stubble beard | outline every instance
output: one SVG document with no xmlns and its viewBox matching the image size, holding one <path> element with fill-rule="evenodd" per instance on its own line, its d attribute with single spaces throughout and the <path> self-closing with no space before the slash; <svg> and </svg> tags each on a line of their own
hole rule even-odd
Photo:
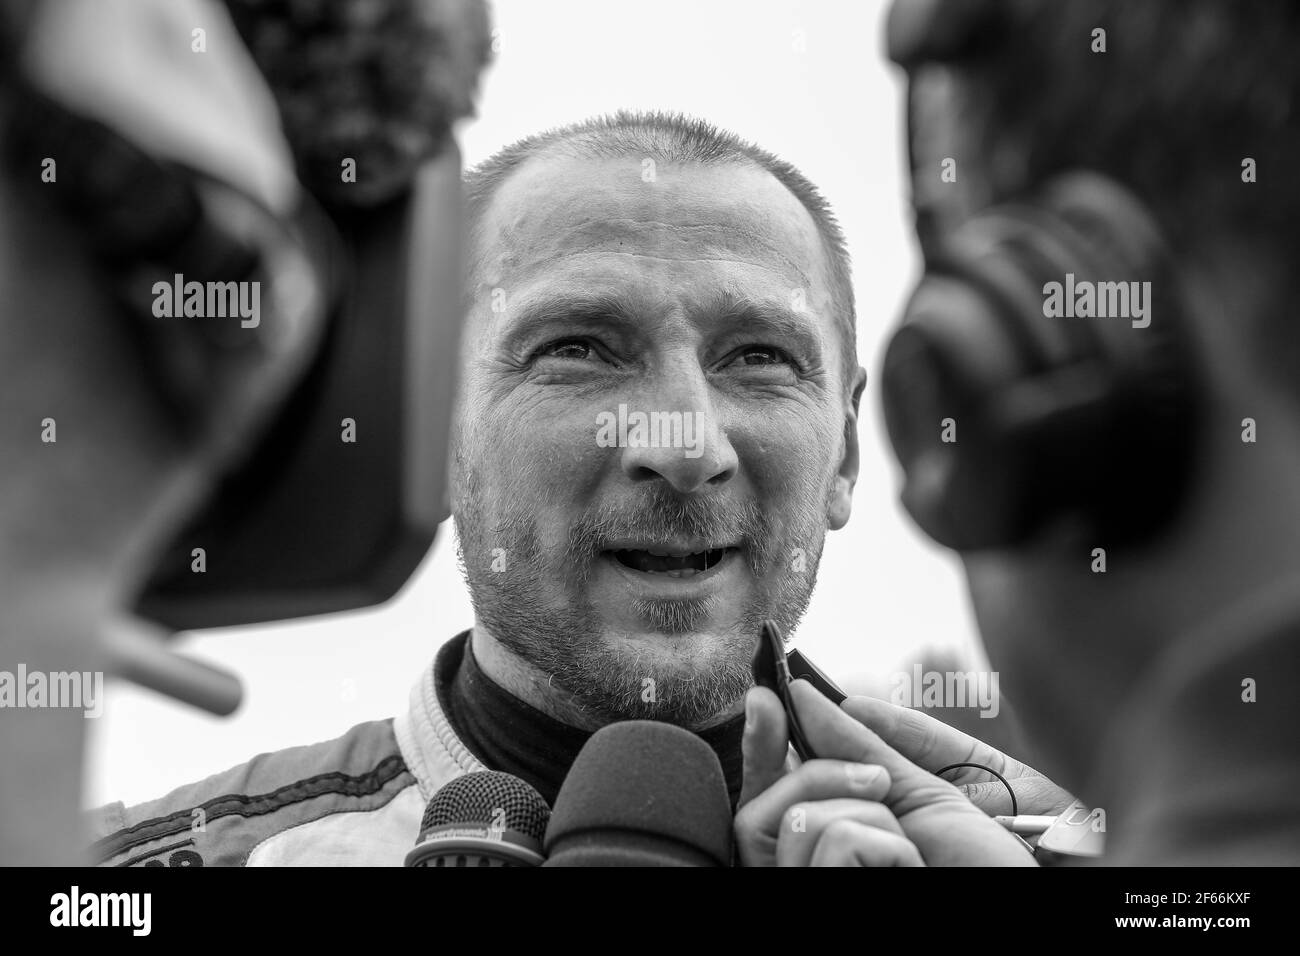
<svg viewBox="0 0 1300 956">
<path fill-rule="evenodd" d="M 819 495 L 816 479 L 808 480 L 779 530 L 757 506 L 707 503 L 703 499 L 677 495 L 660 483 L 650 487 L 639 506 L 592 506 L 579 515 L 559 547 L 544 548 L 532 509 L 518 503 L 537 500 L 513 489 L 494 489 L 497 512 L 490 517 L 482 509 L 486 491 L 477 473 L 459 457 L 455 515 L 459 558 L 478 622 L 496 642 L 567 695 L 567 704 L 597 724 L 633 719 L 660 720 L 697 730 L 731 709 L 752 684 L 750 663 L 762 622 L 771 617 L 791 636 L 809 605 L 826 530 L 826 505 L 835 488 L 833 478 Z M 604 542 L 619 538 L 680 537 L 746 541 L 745 558 L 755 582 L 774 581 L 732 622 L 704 636 L 719 599 L 636 599 L 630 606 L 648 630 L 699 649 L 685 660 L 669 661 L 629 652 L 625 643 L 610 638 L 600 614 L 587 595 L 586 583 Z"/>
</svg>

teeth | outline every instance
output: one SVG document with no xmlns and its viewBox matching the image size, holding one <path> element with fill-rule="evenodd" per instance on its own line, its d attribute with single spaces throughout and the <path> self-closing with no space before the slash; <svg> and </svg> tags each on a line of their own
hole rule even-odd
<svg viewBox="0 0 1300 956">
<path fill-rule="evenodd" d="M 613 557 L 626 566 L 644 573 L 669 575 L 675 578 L 691 577 L 712 569 L 725 559 L 729 549 L 719 548 L 690 553 L 667 552 L 651 549 L 631 549 L 611 552 Z M 658 564 L 668 558 L 666 562 L 670 567 L 662 568 L 647 567 L 646 564 Z M 644 555 L 660 559 L 660 562 L 648 562 L 644 560 Z M 638 550 L 643 557 L 638 559 Z"/>
</svg>

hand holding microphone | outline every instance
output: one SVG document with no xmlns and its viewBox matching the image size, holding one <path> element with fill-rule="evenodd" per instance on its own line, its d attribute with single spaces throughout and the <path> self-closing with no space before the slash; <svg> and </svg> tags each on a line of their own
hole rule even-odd
<svg viewBox="0 0 1300 956">
<path fill-rule="evenodd" d="M 829 721 L 819 710 L 836 711 L 836 707 L 801 680 L 788 685 L 808 743 L 819 756 L 790 771 L 787 766 L 789 732 L 785 711 L 777 695 L 767 688 L 754 687 L 746 698 L 746 726 L 743 740 L 744 774 L 739 809 L 735 818 L 735 833 L 740 861 L 744 866 L 923 866 L 922 857 L 884 802 L 892 787 L 889 772 L 881 765 L 861 760 L 864 751 L 855 745 L 854 734 L 841 724 Z M 813 715 L 805 696 L 814 697 L 817 713 Z"/>
<path fill-rule="evenodd" d="M 820 757 L 787 772 L 788 739 L 785 715 L 777 695 L 762 687 L 751 690 L 747 699 L 747 725 L 743 744 L 745 767 L 741 806 L 734 823 L 741 861 L 746 865 L 1035 865 L 1022 843 L 982 812 L 958 788 L 911 762 L 851 714 L 864 707 L 851 697 L 841 710 L 801 679 L 789 685 L 805 736 Z"/>
<path fill-rule="evenodd" d="M 1058 815 L 1074 802 L 1073 795 L 1030 766 L 923 712 L 869 697 L 849 697 L 840 705 L 843 711 L 876 734 L 905 759 L 932 773 L 955 764 L 966 764 L 942 775 L 944 779 L 958 788 L 975 806 L 988 815 Z M 997 780 L 988 780 L 988 772 L 968 765 L 979 764 L 1002 775 L 1014 789 L 1016 805 L 1012 805 L 1007 787 Z"/>
</svg>

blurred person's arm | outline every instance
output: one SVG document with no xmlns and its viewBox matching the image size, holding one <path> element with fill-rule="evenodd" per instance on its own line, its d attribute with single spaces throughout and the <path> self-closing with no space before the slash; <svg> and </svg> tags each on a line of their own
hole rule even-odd
<svg viewBox="0 0 1300 956">
<path fill-rule="evenodd" d="M 16 182 L 0 182 L 0 288 L 4 289 L 0 353 L 0 536 L 0 672 L 103 672 L 104 658 L 96 636 L 116 600 L 121 570 L 129 564 L 137 533 L 178 467 L 180 450 L 170 443 L 142 376 L 131 374 L 136 360 L 112 316 L 107 291 L 99 285 L 73 225 L 42 214 Z M 88 724 L 80 709 L 0 709 L 0 862 L 11 864 L 75 860 L 81 840 L 74 824 L 80 798 L 82 751 Z M 56 441 L 41 441 L 49 418 Z"/>
<path fill-rule="evenodd" d="M 0 178 L 0 472 L 0 671 L 7 672 L 16 695 L 28 690 L 12 684 L 21 672 L 103 674 L 107 657 L 99 639 L 162 531 L 192 507 L 208 482 L 196 450 L 169 425 L 75 222 L 56 216 L 42 198 L 41 168 L 9 171 Z M 277 209 L 291 202 L 296 192 L 288 152 L 269 113 L 271 101 L 220 5 L 202 0 L 138 0 L 88 3 L 70 2 L 34 5 L 20 58 L 29 82 L 85 115 L 111 123 L 146 149 L 205 168 Z M 83 859 L 84 837 L 78 824 L 83 758 L 88 726 L 84 708 L 18 707 L 0 708 L 0 864 L 76 862 Z M 208 52 L 191 53 L 190 30 L 201 25 L 209 32 Z M 8 82 L 2 96 L 21 95 Z"/>
</svg>

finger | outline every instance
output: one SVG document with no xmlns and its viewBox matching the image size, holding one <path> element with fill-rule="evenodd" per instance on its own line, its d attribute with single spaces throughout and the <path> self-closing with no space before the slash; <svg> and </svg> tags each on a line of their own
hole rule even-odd
<svg viewBox="0 0 1300 956">
<path fill-rule="evenodd" d="M 834 704 L 803 679 L 791 683 L 790 690 L 802 726 L 810 744 L 821 757 L 879 765 L 886 769 L 896 787 L 922 775 L 929 779 L 930 775 L 896 751 L 873 730 Z"/>
<path fill-rule="evenodd" d="M 1007 776 L 1018 776 L 1029 768 L 979 740 L 921 712 L 869 697 L 849 697 L 840 706 L 845 712 L 870 729 L 908 760 L 931 772 L 954 763 L 967 762 L 981 763 Z"/>
<path fill-rule="evenodd" d="M 1030 766 L 924 713 L 870 697 L 849 697 L 841 704 L 842 709 L 871 729 L 902 755 L 924 769 L 933 772 L 955 763 L 980 763 L 1002 774 L 1014 788 L 1018 813 L 1047 814 L 1062 812 L 1073 800 L 1073 796 Z M 956 785 L 974 805 L 989 815 L 1012 813 L 1011 797 L 1001 781 L 988 780 L 985 772 L 975 768 L 961 768 L 944 775 L 944 779 Z"/>
<path fill-rule="evenodd" d="M 982 782 L 963 784 L 956 784 L 958 790 L 976 807 L 990 816 L 1011 814 L 1013 809 L 1007 788 L 999 781 L 994 780 L 990 782 Z M 1024 794 L 1024 782 L 1026 778 L 1017 778 L 1013 784 L 1017 797 L 1015 810 L 1020 813 L 1037 813 L 1028 809 L 1021 799 Z"/>
<path fill-rule="evenodd" d="M 838 820 L 849 819 L 867 826 L 903 835 L 902 827 L 891 812 L 880 802 L 840 798 L 829 800 L 800 803 L 788 809 L 782 819 L 776 850 L 776 866 L 808 866 L 819 841 L 824 832 Z"/>
<path fill-rule="evenodd" d="M 1046 777 L 1034 771 L 1028 771 L 1023 775 L 1008 779 L 1016 794 L 1016 811 L 1021 814 L 1050 815 L 1062 813 L 1073 801 L 1073 796 Z M 1007 788 L 999 780 L 988 782 L 980 782 L 958 785 L 958 789 L 977 807 L 988 815 L 1003 815 L 1012 813 L 1011 800 Z"/>
<path fill-rule="evenodd" d="M 735 835 L 742 862 L 746 866 L 773 864 L 783 815 L 788 808 L 799 803 L 847 797 L 860 800 L 881 801 L 890 790 L 890 780 L 883 768 L 851 762 L 818 759 L 807 762 L 794 771 L 778 778 L 768 787 L 739 808 L 734 821 Z"/>
<path fill-rule="evenodd" d="M 822 833 L 811 859 L 810 866 L 919 867 L 925 864 L 917 848 L 905 838 L 895 833 L 869 826 L 850 819 L 842 819 L 834 822 Z"/>
<path fill-rule="evenodd" d="M 784 710 L 777 695 L 766 688 L 754 687 L 747 694 L 745 704 L 746 721 L 742 741 L 743 772 L 741 793 L 738 806 L 743 806 L 764 791 L 785 774 L 785 764 L 788 748 L 788 737 Z"/>
</svg>

